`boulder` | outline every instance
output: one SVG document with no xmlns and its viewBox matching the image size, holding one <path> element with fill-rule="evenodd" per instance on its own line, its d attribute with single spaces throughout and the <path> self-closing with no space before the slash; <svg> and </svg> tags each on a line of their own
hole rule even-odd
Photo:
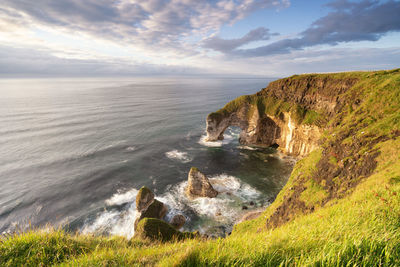
<svg viewBox="0 0 400 267">
<path fill-rule="evenodd" d="M 175 215 L 170 222 L 170 223 L 174 228 L 178 229 L 182 228 L 186 221 L 186 219 L 183 215 L 179 214 L 177 215 Z"/>
<path fill-rule="evenodd" d="M 155 195 L 150 189 L 146 187 L 142 187 L 139 191 L 136 200 L 136 208 L 138 212 L 134 225 L 136 230 L 137 225 L 142 219 L 147 218 L 151 218 L 162 219 L 166 214 L 168 210 L 167 206 L 163 203 L 155 199 L 154 200 Z"/>
<path fill-rule="evenodd" d="M 153 192 L 148 188 L 144 186 L 139 191 L 136 198 L 136 209 L 140 212 L 146 209 L 152 204 L 155 196 Z"/>
<path fill-rule="evenodd" d="M 218 193 L 212 186 L 206 176 L 202 173 L 196 168 L 192 167 L 190 170 L 188 177 L 188 185 L 186 189 L 186 193 L 189 198 L 203 197 L 207 197 L 211 198 L 215 197 L 219 194 Z"/>
<path fill-rule="evenodd" d="M 147 208 L 143 210 L 138 214 L 134 224 L 136 230 L 137 225 L 142 219 L 147 218 L 153 218 L 160 219 L 164 218 L 168 210 L 167 206 L 163 203 L 155 199 L 153 201 Z"/>
<path fill-rule="evenodd" d="M 153 218 L 145 218 L 139 222 L 135 230 L 135 237 L 140 237 L 138 238 L 146 239 L 166 241 L 172 240 L 174 238 L 180 238 L 181 235 L 182 234 L 169 224 L 161 220 Z"/>
<path fill-rule="evenodd" d="M 198 232 L 190 233 L 192 232 L 186 232 L 182 233 L 169 224 L 161 220 L 153 218 L 145 218 L 139 222 L 135 231 L 134 237 L 145 239 L 155 240 L 162 241 L 180 240 L 188 238 L 195 238 L 200 236 Z"/>
</svg>

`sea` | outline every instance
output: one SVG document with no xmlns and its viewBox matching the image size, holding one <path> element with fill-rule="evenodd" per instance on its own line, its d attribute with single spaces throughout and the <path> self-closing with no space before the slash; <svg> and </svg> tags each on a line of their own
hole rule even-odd
<svg viewBox="0 0 400 267">
<path fill-rule="evenodd" d="M 223 141 L 209 142 L 205 140 L 206 116 L 240 95 L 253 94 L 267 86 L 271 79 L 248 78 L 172 77 L 143 77 L 139 78 L 67 78 L 33 79 L 0 79 L 0 234 L 39 228 L 62 228 L 68 231 L 104 235 L 118 235 L 130 238 L 134 235 L 135 201 L 138 190 L 143 186 L 147 186 L 156 194 L 156 198 L 168 205 L 167 221 L 177 214 L 185 215 L 187 221 L 182 230 L 223 235 L 229 233 L 235 223 L 246 213 L 267 207 L 285 184 L 293 167 L 293 159 L 283 157 L 274 148 L 258 148 L 239 144 L 238 137 L 240 129 L 232 127 L 226 130 Z M 206 198 L 188 199 L 184 192 L 189 171 L 192 165 L 200 169 L 220 193 L 216 198 Z"/>
</svg>

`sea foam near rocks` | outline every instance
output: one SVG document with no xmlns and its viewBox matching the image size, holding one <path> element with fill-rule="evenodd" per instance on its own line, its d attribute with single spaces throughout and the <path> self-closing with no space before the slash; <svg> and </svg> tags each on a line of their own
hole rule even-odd
<svg viewBox="0 0 400 267">
<path fill-rule="evenodd" d="M 200 230 L 203 234 L 206 230 L 208 225 L 222 225 L 229 230 L 233 225 L 243 214 L 242 206 L 251 201 L 257 202 L 261 197 L 261 193 L 257 190 L 233 176 L 226 174 L 210 176 L 209 180 L 213 187 L 220 192 L 216 198 L 199 197 L 195 199 L 189 199 L 184 192 L 188 181 L 184 181 L 171 187 L 168 191 L 154 198 L 164 203 L 168 206 L 168 212 L 165 217 L 166 221 L 170 221 L 175 215 L 180 214 L 184 215 L 187 221 L 184 230 Z M 134 188 L 128 191 L 116 193 L 104 202 L 110 210 L 105 210 L 97 214 L 97 217 L 93 220 L 85 222 L 81 229 L 82 233 L 109 234 L 123 236 L 130 238 L 134 235 L 134 224 L 137 214 L 135 201 L 138 191 Z M 192 215 L 196 213 L 195 217 L 199 216 L 194 223 Z"/>
<path fill-rule="evenodd" d="M 113 205 L 122 205 L 122 204 L 134 201 L 136 198 L 137 193 L 138 195 L 138 190 L 134 188 L 124 193 L 116 193 L 110 198 L 105 201 L 106 204 L 110 206 Z"/>
<path fill-rule="evenodd" d="M 89 223 L 85 223 L 81 230 L 83 234 L 91 233 L 100 234 L 106 234 L 124 236 L 130 239 L 134 234 L 134 223 L 136 216 L 136 212 L 135 205 L 133 204 L 126 209 L 122 211 L 114 210 L 109 211 L 105 211 L 99 214 L 94 221 Z"/>
<path fill-rule="evenodd" d="M 243 214 L 242 205 L 250 201 L 256 201 L 261 197 L 261 193 L 249 185 L 240 181 L 238 178 L 225 174 L 220 174 L 209 178 L 209 180 L 212 185 L 220 194 L 214 198 L 200 197 L 193 199 L 188 198 L 185 193 L 185 189 L 187 185 L 187 181 L 178 184 L 158 198 L 168 205 L 170 209 L 169 214 L 166 216 L 169 217 L 189 209 L 202 217 L 204 221 L 216 221 L 230 226 Z M 203 225 L 200 222 L 200 227 Z"/>
<path fill-rule="evenodd" d="M 181 161 L 183 163 L 187 163 L 191 161 L 192 161 L 192 159 L 188 154 L 187 152 L 184 152 L 176 150 L 171 150 L 173 151 L 166 152 L 165 155 L 170 159 Z"/>
</svg>

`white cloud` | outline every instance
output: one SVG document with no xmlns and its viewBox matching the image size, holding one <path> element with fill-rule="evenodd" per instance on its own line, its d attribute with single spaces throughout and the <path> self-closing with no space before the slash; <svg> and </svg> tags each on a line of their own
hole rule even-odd
<svg viewBox="0 0 400 267">
<path fill-rule="evenodd" d="M 267 28 L 259 27 L 240 38 L 232 39 L 223 39 L 216 36 L 223 25 L 232 24 L 259 9 L 270 8 L 278 9 L 287 7 L 291 4 L 286 0 L 227 0 L 209 1 L 187 0 L 84 0 L 38 0 L 34 2 L 26 0 L 4 0 L 0 9 L 0 75 L 7 75 L 28 73 L 32 75 L 62 75 L 66 76 L 83 75 L 132 75 L 180 73 L 187 74 L 233 74 L 275 76 L 287 75 L 295 72 L 336 71 L 351 69 L 364 69 L 374 65 L 378 68 L 395 68 L 400 58 L 398 48 L 372 49 L 334 49 L 315 46 L 313 50 L 304 50 L 286 49 L 284 54 L 268 53 L 257 58 L 233 57 L 228 55 L 250 43 L 268 40 L 272 35 Z M 324 25 L 334 15 L 319 19 L 319 25 Z M 209 53 L 203 46 L 222 52 L 226 54 Z M 346 7 L 336 7 L 339 13 Z M 396 23 L 398 18 L 392 18 Z M 386 3 L 395 3 L 390 0 Z"/>
</svg>

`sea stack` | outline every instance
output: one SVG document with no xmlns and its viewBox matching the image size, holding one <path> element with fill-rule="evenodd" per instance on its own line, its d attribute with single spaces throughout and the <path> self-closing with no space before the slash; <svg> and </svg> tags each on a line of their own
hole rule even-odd
<svg viewBox="0 0 400 267">
<path fill-rule="evenodd" d="M 139 191 L 136 200 L 136 208 L 138 212 L 135 222 L 135 228 L 142 219 L 147 218 L 163 219 L 165 216 L 168 210 L 167 206 L 163 203 L 155 199 L 154 198 L 154 194 L 151 190 L 146 187 L 142 187 Z"/>
<path fill-rule="evenodd" d="M 213 188 L 208 179 L 204 174 L 200 172 L 198 168 L 194 167 L 192 167 L 188 175 L 188 185 L 186 189 L 186 193 L 189 198 L 206 197 L 212 198 L 217 196 L 218 192 Z"/>
</svg>

